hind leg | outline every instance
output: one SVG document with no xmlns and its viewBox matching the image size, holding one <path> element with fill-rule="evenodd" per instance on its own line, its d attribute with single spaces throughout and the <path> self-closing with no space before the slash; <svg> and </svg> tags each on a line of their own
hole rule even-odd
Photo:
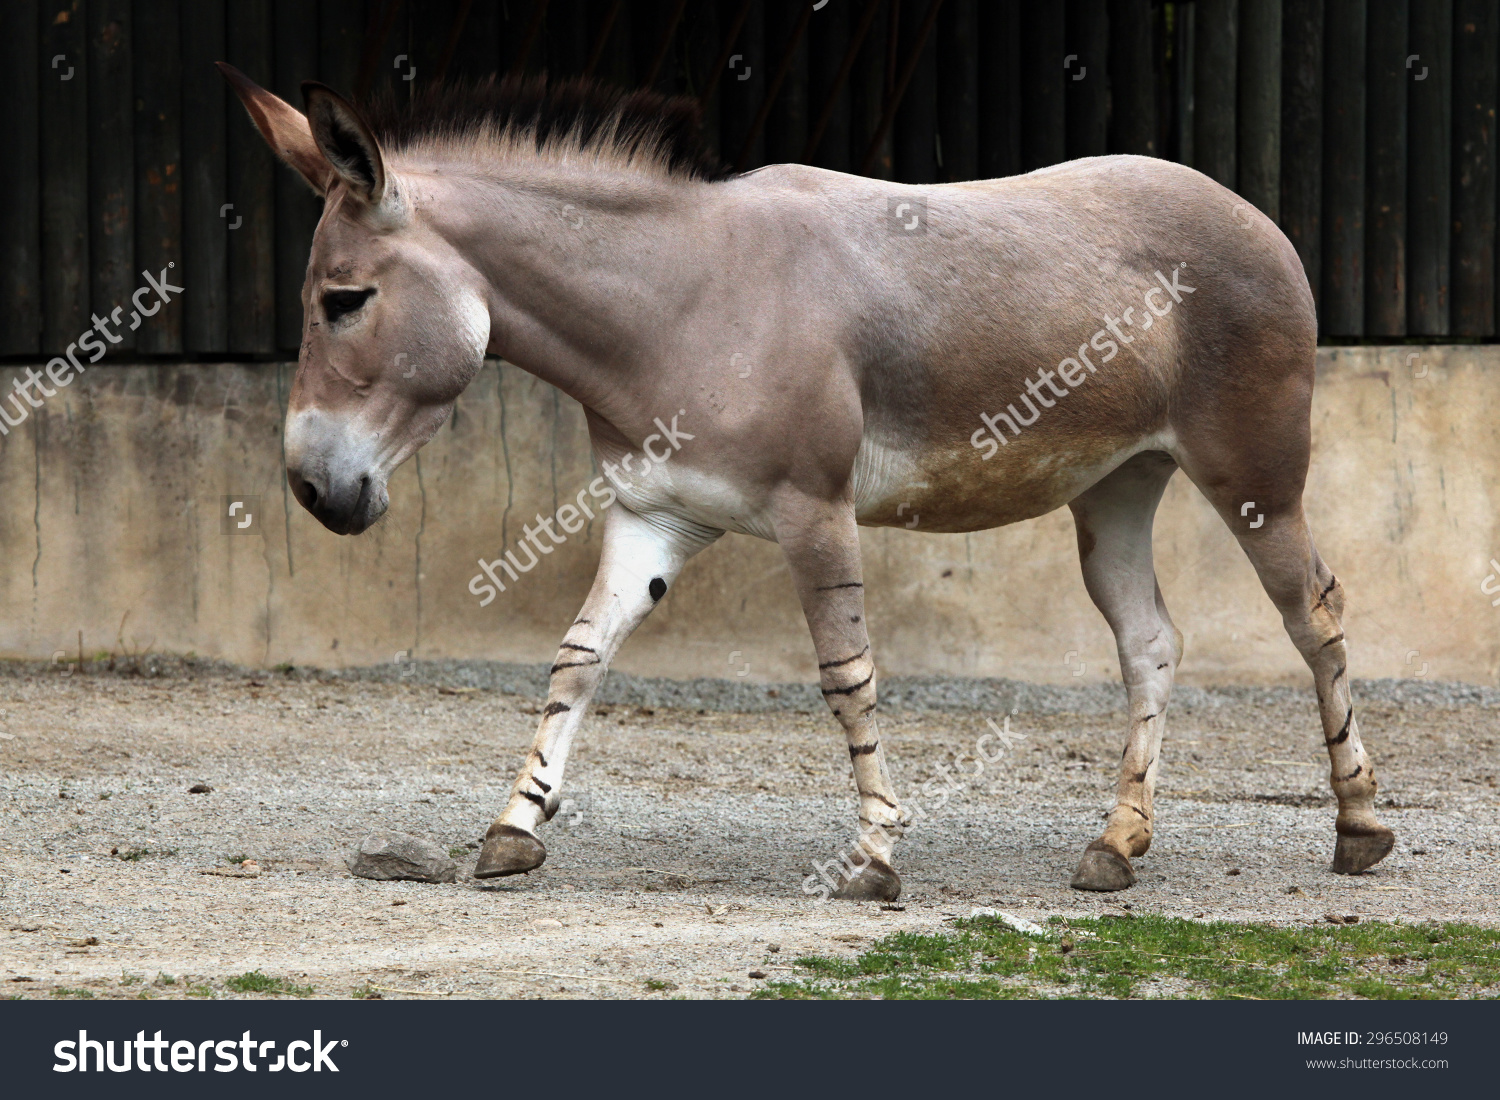
<svg viewBox="0 0 1500 1100">
<path fill-rule="evenodd" d="M 1394 833 L 1375 818 L 1374 805 L 1378 787 L 1372 763 L 1361 742 L 1350 692 L 1345 637 L 1341 623 L 1344 601 L 1342 586 L 1317 552 L 1299 500 L 1295 507 L 1266 518 L 1262 527 L 1251 529 L 1235 508 L 1231 522 L 1266 591 L 1279 610 L 1288 633 L 1314 675 L 1326 747 L 1331 765 L 1330 779 L 1339 807 L 1336 823 L 1337 838 L 1332 870 L 1344 874 L 1357 874 L 1383 859 L 1394 846 Z"/>
<path fill-rule="evenodd" d="M 1154 571 L 1151 538 L 1155 509 L 1176 465 L 1167 455 L 1154 451 L 1134 457 L 1072 502 L 1086 589 L 1115 634 L 1130 716 L 1115 804 L 1102 835 L 1087 847 L 1070 885 L 1079 890 L 1112 891 L 1127 888 L 1137 881 L 1130 860 L 1147 852 L 1152 838 L 1153 798 L 1168 701 L 1176 667 L 1182 655 L 1182 639 L 1166 610 Z"/>
</svg>

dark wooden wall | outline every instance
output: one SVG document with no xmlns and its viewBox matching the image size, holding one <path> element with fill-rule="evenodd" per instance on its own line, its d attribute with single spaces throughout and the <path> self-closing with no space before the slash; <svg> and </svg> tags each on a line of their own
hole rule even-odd
<svg viewBox="0 0 1500 1100">
<path fill-rule="evenodd" d="M 0 6 L 0 73 L 6 136 L 0 178 L 0 356 L 20 360 L 58 352 L 142 284 L 141 272 L 174 265 L 188 291 L 112 351 L 117 357 L 281 357 L 299 344 L 303 268 L 320 204 L 290 172 L 278 167 L 211 65 L 224 58 L 297 104 L 301 79 L 316 78 L 355 95 L 389 84 L 400 96 L 429 81 L 516 71 L 579 74 L 701 98 L 707 142 L 732 166 L 794 161 L 919 184 L 1014 174 L 1075 157 L 1123 151 L 1183 160 L 1236 190 L 1282 225 L 1305 262 L 1327 340 L 1486 339 L 1497 335 L 1495 115 L 1500 34 L 1496 0 L 1055 0 L 667 0 L 5 0 Z"/>
</svg>

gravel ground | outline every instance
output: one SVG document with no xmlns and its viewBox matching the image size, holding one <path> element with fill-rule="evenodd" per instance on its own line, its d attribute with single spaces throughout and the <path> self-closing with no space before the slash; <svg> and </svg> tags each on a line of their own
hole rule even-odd
<svg viewBox="0 0 1500 1100">
<path fill-rule="evenodd" d="M 1349 879 L 1330 874 L 1333 810 L 1312 695 L 1289 689 L 1180 689 L 1162 762 L 1155 847 L 1137 863 L 1140 884 L 1121 895 L 1082 895 L 1066 887 L 1078 855 L 1102 824 L 1124 735 L 1119 687 L 1049 687 L 1002 681 L 883 681 L 883 736 L 898 789 L 909 796 L 1005 715 L 1024 740 L 910 834 L 896 856 L 906 887 L 898 907 L 819 901 L 801 890 L 814 862 L 835 858 L 853 836 L 854 797 L 842 735 L 809 685 L 652 681 L 613 674 L 570 763 L 565 811 L 546 829 L 547 865 L 525 877 L 480 884 L 470 878 L 476 841 L 500 807 L 533 733 L 545 669 L 446 662 L 339 673 L 246 671 L 200 662 L 148 658 L 114 670 L 17 664 L 0 668 L 0 974 L 9 996 L 184 994 L 206 987 L 225 997 L 224 979 L 256 968 L 335 997 L 374 987 L 388 996 L 740 997 L 802 953 L 852 955 L 894 930 L 931 930 L 982 905 L 1029 918 L 1133 910 L 1233 920 L 1320 921 L 1328 911 L 1374 919 L 1457 919 L 1500 925 L 1500 690 L 1420 681 L 1356 682 L 1362 731 L 1382 777 L 1382 818 L 1398 832 L 1398 847 L 1373 873 Z M 373 828 L 401 829 L 468 852 L 451 886 L 352 879 L 342 856 Z M 258 877 L 229 877 L 229 857 L 258 860 Z"/>
</svg>

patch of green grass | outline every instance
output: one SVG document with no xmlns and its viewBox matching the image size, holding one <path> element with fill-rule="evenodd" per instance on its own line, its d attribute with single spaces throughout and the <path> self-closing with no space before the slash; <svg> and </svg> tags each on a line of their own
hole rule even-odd
<svg viewBox="0 0 1500 1100">
<path fill-rule="evenodd" d="M 247 854 L 241 853 L 237 855 L 224 855 L 220 858 L 228 864 L 240 864 L 251 858 Z"/>
<path fill-rule="evenodd" d="M 954 921 L 954 931 L 930 935 L 898 933 L 881 940 L 854 960 L 807 956 L 793 960 L 807 977 L 768 983 L 754 994 L 763 999 L 992 999 L 1072 997 L 1123 998 L 1156 995 L 1186 998 L 1315 999 L 1350 996 L 1373 999 L 1500 997 L 1500 930 L 1457 923 L 1284 926 L 1193 921 L 1152 915 L 1127 919 L 1089 918 L 1067 921 L 1053 917 L 1046 937 L 1021 935 L 993 916 Z"/>
<path fill-rule="evenodd" d="M 351 991 L 351 999 L 368 999 L 379 1000 L 384 999 L 384 994 L 382 990 L 369 982 L 364 985 L 356 988 Z"/>
<path fill-rule="evenodd" d="M 171 986 L 176 984 L 176 978 L 163 972 L 159 972 L 154 984 L 162 986 Z"/>
<path fill-rule="evenodd" d="M 224 983 L 225 987 L 233 992 L 304 997 L 310 996 L 315 992 L 311 985 L 299 986 L 284 978 L 269 976 L 258 970 L 254 970 L 241 975 L 228 978 Z"/>
<path fill-rule="evenodd" d="M 51 992 L 51 997 L 62 999 L 74 999 L 87 1000 L 94 999 L 94 993 L 88 989 L 82 988 L 56 987 Z"/>
<path fill-rule="evenodd" d="M 140 984 L 143 980 L 143 975 L 123 973 L 120 980 L 122 985 L 130 986 Z"/>
<path fill-rule="evenodd" d="M 470 855 L 470 850 L 464 846 L 460 845 L 451 846 L 448 853 L 451 858 L 456 860 L 464 858 Z"/>
<path fill-rule="evenodd" d="M 678 989 L 677 983 L 661 979 L 653 978 L 648 978 L 643 982 L 647 989 L 654 992 L 671 991 Z"/>
<path fill-rule="evenodd" d="M 205 999 L 213 999 L 215 995 L 213 989 L 206 985 L 199 985 L 195 986 L 189 985 L 185 991 L 185 996 L 194 998 Z"/>
</svg>

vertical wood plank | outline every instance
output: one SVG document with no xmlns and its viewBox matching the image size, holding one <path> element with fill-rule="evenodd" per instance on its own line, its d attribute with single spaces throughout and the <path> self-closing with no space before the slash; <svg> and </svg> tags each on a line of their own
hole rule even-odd
<svg viewBox="0 0 1500 1100">
<path fill-rule="evenodd" d="M 599 81 L 621 88 L 634 88 L 639 84 L 636 76 L 638 52 L 645 51 L 646 57 L 639 70 L 643 79 L 652 60 L 664 26 L 640 27 L 642 10 L 636 5 L 621 3 L 616 11 L 610 32 L 604 41 L 594 75 Z M 680 67 L 678 63 L 681 29 L 680 24 L 674 32 L 674 40 L 662 65 L 659 76 L 674 91 L 680 90 Z M 589 16 L 590 49 L 615 0 L 591 0 Z"/>
<path fill-rule="evenodd" d="M 1022 168 L 1026 171 L 1060 162 L 1066 158 L 1066 129 L 1065 84 L 1068 75 L 1063 66 L 1065 54 L 1065 6 L 1060 4 L 1023 4 L 1020 14 L 1021 68 L 1021 146 Z"/>
<path fill-rule="evenodd" d="M 125 303 L 139 281 L 135 260 L 135 177 L 133 104 L 136 98 L 132 77 L 132 21 L 130 0 L 92 0 L 88 7 L 89 69 L 88 79 L 89 119 L 90 299 L 92 312 L 107 316 L 114 307 Z M 116 331 L 122 342 L 109 345 L 112 352 L 132 351 L 137 345 L 137 333 L 126 328 Z"/>
<path fill-rule="evenodd" d="M 59 354 L 90 324 L 89 283 L 87 137 L 88 68 L 86 27 L 82 0 L 50 0 L 41 7 L 40 104 L 42 352 Z"/>
<path fill-rule="evenodd" d="M 230 100 L 226 140 L 230 209 L 223 225 L 228 236 L 230 318 L 229 322 L 230 352 L 268 356 L 275 351 L 275 158 L 236 98 Z M 236 0 L 227 7 L 226 48 L 229 62 L 263 85 L 275 79 L 272 62 L 273 20 L 270 0 Z"/>
<path fill-rule="evenodd" d="M 773 59 L 767 56 L 764 0 L 756 0 L 738 36 L 729 65 L 719 78 L 721 137 L 723 156 L 733 164 L 751 131 L 755 115 L 763 98 Z M 763 130 L 753 143 L 746 164 L 747 169 L 765 164 L 765 142 Z M 724 0 L 720 9 L 720 26 L 730 27 L 740 7 L 740 0 Z"/>
<path fill-rule="evenodd" d="M 295 171 L 278 162 L 275 173 L 276 230 L 275 236 L 276 342 L 281 351 L 295 353 L 300 346 L 303 327 L 303 310 L 301 297 L 313 235 L 321 214 L 322 202 Z M 304 0 L 276 0 L 274 8 L 274 46 L 275 90 L 284 100 L 301 107 L 301 81 L 313 79 L 319 67 L 318 9 Z M 435 73 L 436 57 L 430 70 Z"/>
<path fill-rule="evenodd" d="M 978 96 L 979 40 L 977 0 L 946 0 L 937 27 L 938 87 L 938 118 L 941 159 L 941 178 L 950 181 L 978 179 Z"/>
<path fill-rule="evenodd" d="M 979 140 L 980 176 L 993 179 L 1021 172 L 1020 6 L 1017 0 L 985 0 L 979 11 L 980 64 L 978 79 Z"/>
<path fill-rule="evenodd" d="M 448 77 L 478 81 L 498 72 L 501 10 L 501 0 L 474 0 L 448 69 Z"/>
<path fill-rule="evenodd" d="M 808 136 L 809 116 L 808 88 L 809 46 L 806 30 L 792 48 L 787 70 L 765 123 L 765 158 L 768 163 L 785 163 L 799 161 Z M 779 69 L 802 14 L 806 0 L 768 4 L 767 14 L 768 80 Z M 809 22 L 818 17 L 822 13 L 814 13 Z"/>
<path fill-rule="evenodd" d="M 863 4 L 855 0 L 851 3 L 831 4 L 813 15 L 809 28 L 809 100 L 810 116 L 815 122 L 827 103 L 835 77 L 848 49 L 850 37 L 863 13 Z M 811 158 L 811 163 L 827 169 L 844 172 L 851 171 L 850 92 L 847 80 L 834 99 L 833 108 L 818 145 Z"/>
<path fill-rule="evenodd" d="M 1495 5 L 1484 0 L 1455 0 L 1453 50 L 1453 166 L 1451 265 L 1452 292 L 1451 327 L 1454 336 L 1483 337 L 1495 334 L 1494 238 L 1496 230 L 1495 137 L 1497 28 L 1500 24 Z"/>
<path fill-rule="evenodd" d="M 0 204 L 0 355 L 32 354 L 39 351 L 41 338 L 40 131 L 39 101 L 40 5 L 37 0 L 15 0 L 0 6 L 0 101 L 7 105 L 10 147 L 0 162 L 0 193 L 6 197 Z"/>
<path fill-rule="evenodd" d="M 1405 336 L 1406 329 L 1407 84 L 1405 61 L 1408 55 L 1409 5 L 1406 0 L 1382 0 L 1368 10 L 1366 78 L 1367 83 L 1365 335 L 1372 336 Z"/>
<path fill-rule="evenodd" d="M 319 0 L 317 5 L 318 21 L 318 79 L 346 97 L 352 96 L 357 82 L 366 24 L 366 5 L 364 0 Z M 497 35 L 492 33 L 489 45 L 492 51 L 496 45 Z M 300 95 L 292 103 L 300 108 L 302 103 Z"/>
<path fill-rule="evenodd" d="M 851 156 L 852 170 L 857 171 L 868 147 L 878 130 L 883 113 L 888 86 L 894 79 L 894 66 L 889 64 L 889 53 L 893 35 L 892 18 L 894 0 L 868 0 L 880 7 L 869 32 L 864 47 L 858 57 L 851 78 Z M 888 132 L 870 172 L 872 178 L 893 179 L 894 161 L 892 135 Z"/>
<path fill-rule="evenodd" d="M 1167 156 L 1189 166 L 1196 166 L 1194 142 L 1195 112 L 1195 30 L 1197 7 L 1195 3 L 1183 4 L 1174 4 L 1173 43 L 1173 82 L 1175 94 L 1175 109 L 1171 132 L 1172 139 Z"/>
<path fill-rule="evenodd" d="M 584 0 L 551 0 L 546 15 L 546 70 L 550 78 L 565 78 L 580 75 L 585 63 L 588 44 Z M 422 6 L 413 4 L 414 9 Z"/>
<path fill-rule="evenodd" d="M 1283 11 L 1282 66 L 1282 139 L 1280 181 L 1280 225 L 1299 255 L 1315 298 L 1321 301 L 1322 124 L 1324 0 L 1285 0 Z"/>
<path fill-rule="evenodd" d="M 938 178 L 936 155 L 936 113 L 937 79 L 935 34 L 929 33 L 922 44 L 914 71 L 901 100 L 894 123 L 895 178 L 905 183 L 924 184 L 936 182 Z M 931 0 L 903 0 L 900 13 L 897 77 L 910 58 Z"/>
<path fill-rule="evenodd" d="M 1109 152 L 1157 156 L 1161 155 L 1158 132 L 1155 34 L 1156 30 L 1151 0 L 1110 0 L 1108 8 L 1109 34 L 1108 66 L 1111 109 L 1108 126 L 1107 147 Z"/>
<path fill-rule="evenodd" d="M 429 85 L 437 80 L 449 33 L 454 19 L 458 16 L 463 0 L 422 0 L 409 6 L 411 41 L 411 61 L 416 70 L 414 80 L 417 85 Z M 279 32 L 282 0 L 278 0 L 278 51 L 280 47 Z"/>
<path fill-rule="evenodd" d="M 182 272 L 182 199 L 180 10 L 177 0 L 134 0 L 134 52 L 136 188 L 136 258 L 141 267 L 158 278 L 164 269 L 170 276 Z M 169 303 L 140 325 L 137 349 L 146 354 L 178 354 L 183 350 L 182 331 L 183 297 L 175 295 Z M 187 287 L 182 278 L 172 284 Z"/>
<path fill-rule="evenodd" d="M 226 85 L 213 62 L 225 59 L 225 0 L 194 0 L 181 7 L 182 78 L 183 232 L 183 269 L 189 291 L 183 295 L 183 339 L 186 352 L 221 353 L 229 350 L 228 221 L 218 215 L 221 207 L 227 200 L 226 128 L 230 103 Z M 231 109 L 239 112 L 237 100 Z"/>
<path fill-rule="evenodd" d="M 1410 51 L 1416 59 L 1404 74 L 1408 84 L 1409 129 L 1407 259 L 1407 330 L 1409 335 L 1442 336 L 1449 332 L 1450 195 L 1452 155 L 1452 70 L 1453 0 L 1411 0 Z"/>
<path fill-rule="evenodd" d="M 684 17 L 683 36 L 685 92 L 697 98 L 710 82 L 710 71 L 716 62 L 722 46 L 718 3 L 691 4 Z M 701 107 L 701 124 L 705 147 L 716 156 L 722 156 L 720 94 L 717 85 L 712 95 Z"/>
<path fill-rule="evenodd" d="M 1282 44 L 1282 0 L 1240 0 L 1240 27 L 1238 69 L 1237 173 L 1239 194 L 1273 220 L 1279 219 L 1281 146 Z"/>
<path fill-rule="evenodd" d="M 1363 335 L 1364 325 L 1366 80 L 1366 5 L 1364 0 L 1327 0 L 1325 11 L 1323 217 L 1321 333 L 1342 338 Z"/>
<path fill-rule="evenodd" d="M 1236 160 L 1237 156 L 1236 99 L 1238 47 L 1239 0 L 1197 0 L 1195 22 L 1193 166 L 1232 190 L 1237 184 Z"/>
<path fill-rule="evenodd" d="M 1066 97 L 1066 153 L 1069 159 L 1106 154 L 1108 150 L 1108 132 L 1110 107 L 1109 40 L 1108 10 L 1106 0 L 1068 0 L 1066 11 L 1065 93 Z"/>
</svg>

